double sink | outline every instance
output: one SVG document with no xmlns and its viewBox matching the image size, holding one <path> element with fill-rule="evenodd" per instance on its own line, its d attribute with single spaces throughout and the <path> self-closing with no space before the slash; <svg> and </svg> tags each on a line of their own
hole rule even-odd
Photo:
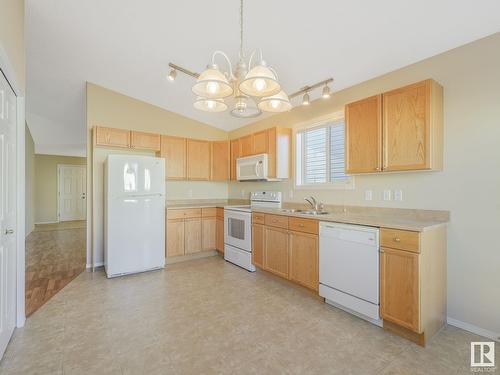
<svg viewBox="0 0 500 375">
<path fill-rule="evenodd" d="M 324 215 L 329 214 L 331 213 L 326 211 L 312 210 L 311 210 L 291 209 L 280 209 L 280 212 L 291 214 L 296 214 L 315 215 Z"/>
</svg>

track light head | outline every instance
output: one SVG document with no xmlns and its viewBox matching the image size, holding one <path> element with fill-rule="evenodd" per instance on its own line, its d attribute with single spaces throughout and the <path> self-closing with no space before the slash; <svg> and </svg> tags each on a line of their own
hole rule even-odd
<svg viewBox="0 0 500 375">
<path fill-rule="evenodd" d="M 302 104 L 304 106 L 308 106 L 310 103 L 310 97 L 308 93 L 306 92 L 303 97 Z"/>
<path fill-rule="evenodd" d="M 177 73 L 178 72 L 174 69 L 171 69 L 167 77 L 168 80 L 172 82 L 176 79 Z"/>
<path fill-rule="evenodd" d="M 322 97 L 323 99 L 327 99 L 331 97 L 331 94 L 330 89 L 328 85 L 325 85 L 322 91 Z"/>
</svg>

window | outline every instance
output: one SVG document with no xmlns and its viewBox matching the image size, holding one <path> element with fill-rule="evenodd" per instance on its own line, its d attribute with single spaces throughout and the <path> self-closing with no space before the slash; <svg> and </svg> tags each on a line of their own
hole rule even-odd
<svg viewBox="0 0 500 375">
<path fill-rule="evenodd" d="M 345 132 L 344 119 L 324 124 L 320 126 L 300 131 L 296 133 L 296 184 L 305 186 L 310 185 L 323 185 L 332 187 L 336 186 L 352 186 L 353 180 L 351 176 L 345 174 L 345 149 L 344 142 Z"/>
</svg>

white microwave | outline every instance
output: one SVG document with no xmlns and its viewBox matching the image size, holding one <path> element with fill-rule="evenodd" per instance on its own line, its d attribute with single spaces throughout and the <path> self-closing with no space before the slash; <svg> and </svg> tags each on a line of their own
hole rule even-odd
<svg viewBox="0 0 500 375">
<path fill-rule="evenodd" d="M 241 181 L 258 180 L 269 180 L 268 175 L 268 154 L 260 154 L 246 157 L 238 158 L 236 164 L 236 170 L 237 180 Z"/>
</svg>

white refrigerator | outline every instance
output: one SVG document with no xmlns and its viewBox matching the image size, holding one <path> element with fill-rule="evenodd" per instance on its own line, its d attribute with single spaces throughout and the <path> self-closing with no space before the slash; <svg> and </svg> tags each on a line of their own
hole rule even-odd
<svg viewBox="0 0 500 375">
<path fill-rule="evenodd" d="M 105 267 L 107 278 L 162 268 L 165 267 L 165 159 L 147 156 L 121 155 L 109 155 L 105 163 L 104 174 L 105 215 L 104 242 Z"/>
</svg>

